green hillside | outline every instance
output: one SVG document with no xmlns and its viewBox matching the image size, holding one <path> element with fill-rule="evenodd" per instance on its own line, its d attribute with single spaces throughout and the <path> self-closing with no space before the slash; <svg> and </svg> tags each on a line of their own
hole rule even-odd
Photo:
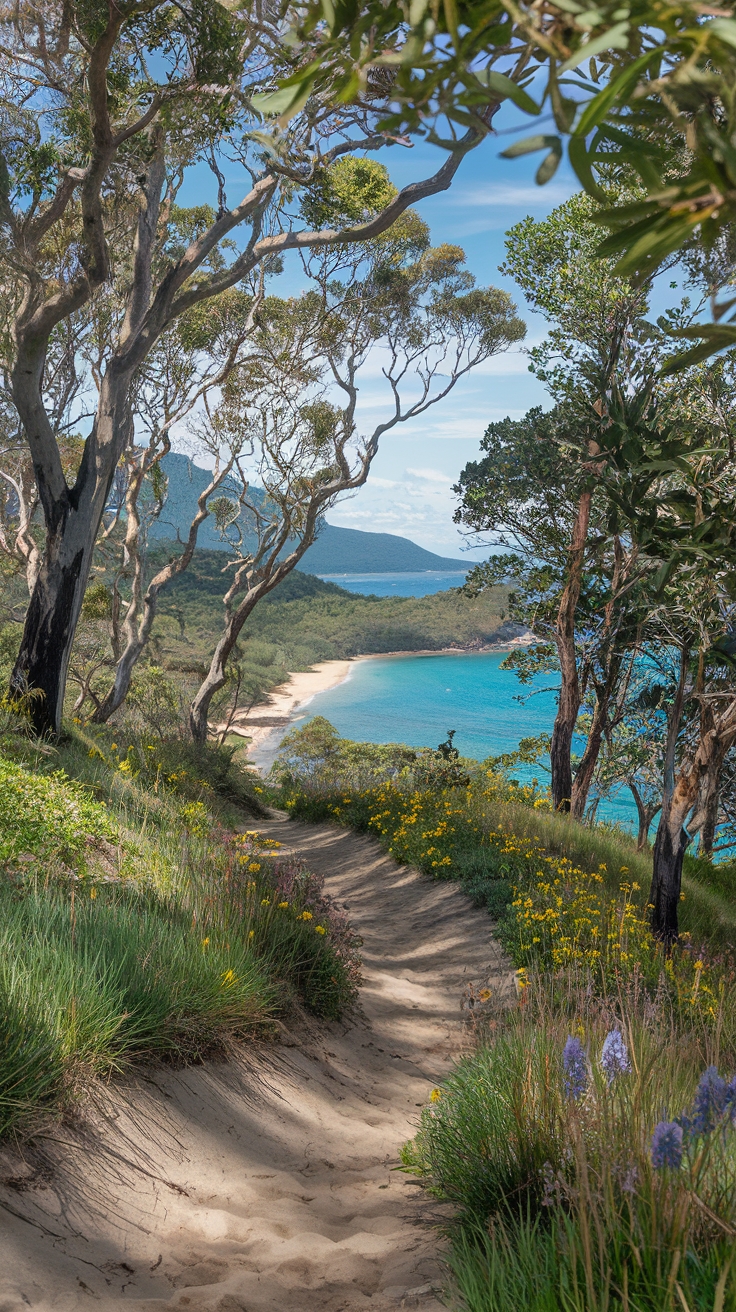
<svg viewBox="0 0 736 1312">
<path fill-rule="evenodd" d="M 478 648 L 512 635 L 516 627 L 505 625 L 506 597 L 505 588 L 472 600 L 454 590 L 417 598 L 363 596 L 350 593 L 332 583 L 296 571 L 258 605 L 243 632 L 239 646 L 239 660 L 251 689 L 259 684 L 264 692 L 285 678 L 288 671 L 306 669 L 318 661 L 394 651 L 440 650 L 447 647 Z M 151 656 L 170 670 L 195 680 L 211 654 L 223 620 L 222 596 L 228 585 L 228 575 L 222 572 L 223 557 L 220 552 L 198 551 L 189 570 L 163 594 L 152 643 Z"/>
<path fill-rule="evenodd" d="M 471 566 L 467 560 L 442 557 L 424 549 L 405 537 L 386 533 L 372 533 L 326 524 L 316 542 L 307 550 L 301 568 L 317 574 L 447 571 L 466 573 Z"/>
<path fill-rule="evenodd" d="M 313 574 L 440 571 L 466 572 L 470 566 L 467 560 L 447 558 L 425 550 L 405 537 L 384 533 L 372 533 L 330 525 L 325 523 L 317 540 L 303 558 L 302 569 Z M 197 498 L 209 482 L 210 472 L 194 464 L 184 455 L 172 453 L 164 458 L 162 465 L 168 479 L 168 497 L 160 517 L 150 528 L 149 537 L 152 542 L 174 542 L 187 536 L 190 523 L 197 511 Z M 200 527 L 198 542 L 200 547 L 221 552 L 227 549 L 215 526 L 213 518 L 208 518 Z M 235 494 L 235 488 L 225 483 L 222 490 L 224 494 Z"/>
</svg>

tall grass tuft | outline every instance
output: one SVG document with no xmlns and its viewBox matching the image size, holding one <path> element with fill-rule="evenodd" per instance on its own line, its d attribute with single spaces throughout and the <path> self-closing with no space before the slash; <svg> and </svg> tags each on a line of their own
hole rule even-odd
<svg viewBox="0 0 736 1312">
<path fill-rule="evenodd" d="M 206 943 L 192 929 L 190 918 L 153 897 L 114 887 L 94 886 L 77 891 L 73 904 L 66 889 L 29 890 L 21 896 L 4 886 L 0 895 L 0 1009 L 5 1041 L 0 1047 L 0 1134 L 28 1119 L 31 1112 L 72 1096 L 90 1077 L 117 1072 L 132 1061 L 158 1056 L 185 1061 L 199 1059 L 230 1037 L 250 1032 L 272 1014 L 277 996 L 253 949 L 233 935 L 209 937 Z"/>
<path fill-rule="evenodd" d="M 548 1312 L 709 1312 L 736 1308 L 736 1085 L 728 1085 L 736 1067 L 736 1055 L 722 1052 L 718 1036 L 703 1028 L 684 1033 L 664 1002 L 636 1007 L 629 997 L 598 1001 L 572 980 L 563 1002 L 550 983 L 531 985 L 522 1002 L 450 1076 L 422 1115 L 417 1137 L 403 1150 L 404 1167 L 420 1175 L 437 1195 L 456 1204 L 455 1220 L 450 1224 L 450 1267 L 467 1312 L 514 1312 L 523 1306 Z M 675 1148 L 655 1149 L 663 1125 L 676 1125 Z M 615 1033 L 618 1065 L 606 1067 L 606 1037 Z"/>
<path fill-rule="evenodd" d="M 275 844 L 254 831 L 234 832 L 243 822 L 230 752 L 190 752 L 185 745 L 118 740 L 113 731 L 75 730 L 55 748 L 0 727 L 0 1135 L 32 1129 L 40 1112 L 63 1109 L 94 1081 L 146 1060 L 194 1062 L 244 1036 L 268 1031 L 274 1017 L 299 1004 L 320 1016 L 337 1017 L 353 1002 L 359 981 L 359 958 L 347 918 L 323 896 L 322 883 L 298 862 L 282 859 Z"/>
</svg>

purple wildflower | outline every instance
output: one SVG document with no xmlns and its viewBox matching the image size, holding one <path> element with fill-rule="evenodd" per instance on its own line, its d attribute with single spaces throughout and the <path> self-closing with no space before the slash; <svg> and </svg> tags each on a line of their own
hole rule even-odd
<svg viewBox="0 0 736 1312">
<path fill-rule="evenodd" d="M 728 1088 L 725 1081 L 718 1073 L 717 1066 L 711 1065 L 701 1076 L 693 1103 L 693 1112 L 691 1123 L 692 1132 L 696 1135 L 705 1135 L 711 1133 L 721 1119 L 727 1106 Z"/>
<path fill-rule="evenodd" d="M 587 1067 L 585 1050 L 580 1039 L 569 1035 L 563 1050 L 562 1059 L 565 1076 L 564 1084 L 566 1096 L 575 1100 L 584 1093 L 587 1083 Z"/>
<path fill-rule="evenodd" d="M 601 1057 L 601 1066 L 607 1078 L 610 1087 L 617 1075 L 630 1072 L 631 1065 L 626 1044 L 620 1031 L 617 1027 L 608 1033 L 603 1043 Z"/>
<path fill-rule="evenodd" d="M 654 1130 L 651 1142 L 651 1157 L 652 1165 L 657 1171 L 665 1168 L 678 1169 L 681 1165 L 683 1153 L 683 1127 L 676 1122 L 660 1121 Z"/>
</svg>

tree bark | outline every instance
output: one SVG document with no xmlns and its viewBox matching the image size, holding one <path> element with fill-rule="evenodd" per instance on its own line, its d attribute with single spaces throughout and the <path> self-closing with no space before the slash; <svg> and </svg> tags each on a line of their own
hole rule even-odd
<svg viewBox="0 0 736 1312">
<path fill-rule="evenodd" d="M 208 672 L 191 703 L 189 715 L 189 730 L 194 741 L 203 743 L 207 740 L 209 712 L 212 699 L 226 682 L 227 663 L 246 620 L 260 599 L 274 588 L 296 563 L 296 559 L 293 565 L 272 581 L 260 583 L 249 589 L 239 607 L 229 618 L 215 649 Z"/>
<path fill-rule="evenodd" d="M 691 834 L 699 836 L 698 853 L 710 858 L 712 855 L 718 818 L 721 771 L 731 742 L 717 733 L 717 721 L 714 707 L 705 702 L 701 711 L 701 742 L 704 748 L 697 800 L 690 827 Z"/>
<path fill-rule="evenodd" d="M 222 466 L 218 464 L 209 483 L 199 495 L 197 513 L 191 523 L 186 543 L 181 554 L 156 573 L 143 596 L 144 561 L 140 548 L 140 517 L 138 511 L 138 497 L 145 473 L 167 453 L 169 443 L 147 466 L 144 462 L 131 481 L 127 498 L 126 552 L 134 562 L 133 594 L 124 621 L 125 646 L 118 660 L 113 683 L 91 718 L 93 723 L 106 723 L 124 702 L 128 694 L 135 666 L 148 643 L 155 618 L 160 594 L 173 578 L 184 572 L 190 564 L 196 547 L 199 528 L 209 514 L 208 505 L 209 497 L 220 487 L 231 471 L 234 463 L 232 458 Z"/>
<path fill-rule="evenodd" d="M 582 820 L 586 808 L 587 800 L 602 744 L 608 708 L 597 698 L 584 752 L 572 782 L 570 811 L 574 819 Z"/>
<path fill-rule="evenodd" d="M 652 882 L 649 897 L 651 908 L 651 921 L 654 935 L 668 947 L 675 943 L 679 934 L 678 914 L 684 854 L 689 841 L 689 836 L 684 826 L 687 810 L 670 803 L 665 810 L 663 806 L 654 847 Z"/>
<path fill-rule="evenodd" d="M 128 379 L 120 375 L 111 379 L 109 375 L 103 380 L 97 420 L 87 443 L 74 487 L 69 489 L 58 466 L 58 472 L 64 486 L 52 491 L 44 468 L 36 466 L 37 480 L 46 522 L 46 544 L 24 624 L 24 630 L 10 685 L 13 696 L 27 697 L 27 710 L 35 732 L 41 736 L 60 733 L 67 672 L 71 649 L 89 575 L 95 543 L 118 460 L 129 436 L 131 420 L 127 404 Z M 38 413 L 32 382 L 27 392 L 22 378 L 15 377 L 14 395 L 27 433 Z M 20 356 L 15 373 L 22 372 L 24 361 Z"/>
<path fill-rule="evenodd" d="M 661 808 L 660 802 L 655 806 L 646 804 L 643 799 L 635 783 L 629 782 L 628 786 L 632 794 L 637 809 L 638 819 L 637 852 L 642 851 L 648 842 L 649 831 L 652 821 Z"/>
<path fill-rule="evenodd" d="M 561 683 L 550 751 L 552 779 L 551 783 L 553 806 L 556 811 L 569 812 L 572 798 L 572 776 L 571 755 L 572 741 L 581 702 L 575 647 L 575 615 L 581 589 L 585 548 L 589 524 L 592 495 L 591 491 L 584 491 L 580 498 L 569 551 L 567 578 L 558 609 L 556 639 L 561 672 Z"/>
</svg>

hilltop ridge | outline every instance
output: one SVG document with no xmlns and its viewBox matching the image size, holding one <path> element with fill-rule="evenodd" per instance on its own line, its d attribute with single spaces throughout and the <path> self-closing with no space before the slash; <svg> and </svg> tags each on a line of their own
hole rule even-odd
<svg viewBox="0 0 736 1312">
<path fill-rule="evenodd" d="M 302 571 L 312 574 L 352 574 L 394 572 L 399 573 L 429 571 L 465 572 L 471 567 L 472 561 L 441 556 L 425 549 L 403 536 L 386 533 L 374 533 L 325 523 L 316 542 L 306 552 L 300 566 Z M 185 538 L 197 509 L 197 498 L 209 481 L 209 471 L 196 465 L 185 455 L 170 452 L 161 463 L 169 483 L 168 498 L 160 517 L 149 528 L 149 539 L 153 542 L 175 541 L 178 537 Z M 221 551 L 228 550 L 211 517 L 199 527 L 198 548 Z"/>
</svg>

